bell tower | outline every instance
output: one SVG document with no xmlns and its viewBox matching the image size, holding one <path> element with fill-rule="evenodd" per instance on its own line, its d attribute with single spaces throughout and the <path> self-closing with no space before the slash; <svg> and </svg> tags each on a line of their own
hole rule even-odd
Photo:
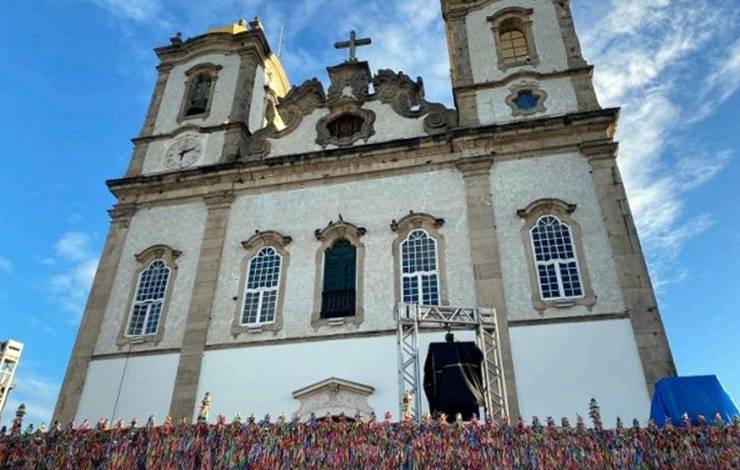
<svg viewBox="0 0 740 470">
<path fill-rule="evenodd" d="M 244 154 L 244 146 L 249 136 L 275 119 L 274 106 L 279 98 L 286 94 L 290 85 L 278 58 L 271 50 L 260 21 L 256 19 L 250 22 L 242 20 L 237 23 L 214 29 L 193 38 L 183 39 L 180 33 L 171 38 L 169 45 L 154 49 L 159 59 L 157 79 L 145 121 L 138 137 L 134 138 L 135 149 L 126 177 L 170 172 L 232 160 Z"/>
<path fill-rule="evenodd" d="M 581 49 L 574 27 L 568 0 L 442 0 L 442 7 L 446 28 L 450 58 L 454 98 L 462 126 L 467 127 L 495 124 L 529 118 L 552 116 L 600 109 L 591 81 L 593 69 L 582 56 Z"/>
</svg>

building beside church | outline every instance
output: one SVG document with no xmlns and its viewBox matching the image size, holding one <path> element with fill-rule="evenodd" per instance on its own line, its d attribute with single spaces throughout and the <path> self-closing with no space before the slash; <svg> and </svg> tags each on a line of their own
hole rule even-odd
<svg viewBox="0 0 740 470">
<path fill-rule="evenodd" d="M 583 58 L 567 0 L 441 0 L 449 47 L 454 108 L 425 100 L 423 81 L 393 70 L 374 71 L 357 57 L 364 42 L 351 35 L 349 60 L 328 68 L 328 89 L 316 78 L 292 86 L 258 21 L 242 22 L 185 40 L 178 36 L 156 51 L 160 61 L 152 100 L 125 176 L 107 182 L 117 201 L 110 211 L 111 226 L 55 412 L 57 421 L 193 416 L 201 396 L 212 393 L 212 413 L 292 415 L 398 412 L 399 374 L 396 313 L 400 304 L 495 309 L 500 364 L 509 416 L 576 416 L 593 396 L 600 402 L 606 423 L 618 416 L 647 418 L 653 383 L 676 372 L 617 165 L 616 129 L 619 110 L 600 107 L 591 82 L 593 68 Z M 445 332 L 424 331 L 417 341 L 422 363 L 429 343 L 442 340 Z"/>
<path fill-rule="evenodd" d="M 10 393 L 14 387 L 13 379 L 19 363 L 23 348 L 23 344 L 19 342 L 10 339 L 0 343 L 0 422 L 7 404 Z"/>
</svg>

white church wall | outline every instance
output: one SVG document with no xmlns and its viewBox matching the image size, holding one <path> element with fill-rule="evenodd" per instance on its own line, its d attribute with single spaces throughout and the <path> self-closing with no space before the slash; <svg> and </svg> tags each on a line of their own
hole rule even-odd
<svg viewBox="0 0 740 470">
<path fill-rule="evenodd" d="M 316 109 L 311 114 L 304 116 L 297 129 L 279 138 L 268 139 L 271 145 L 270 157 L 323 150 L 322 147 L 315 143 L 317 135 L 316 126 L 319 120 L 330 112 L 326 109 Z M 336 146 L 329 146 L 330 149 Z"/>
<path fill-rule="evenodd" d="M 185 63 L 175 66 L 170 73 L 154 129 L 154 134 L 159 134 L 172 132 L 182 124 L 177 121 L 185 91 L 185 86 L 187 79 L 185 72 L 197 65 L 203 63 L 212 63 L 223 67 L 219 72 L 213 96 L 213 100 L 208 117 L 204 119 L 200 118 L 188 119 L 186 123 L 201 126 L 217 125 L 224 122 L 228 117 L 231 110 L 232 103 L 235 92 L 240 61 L 238 55 L 214 54 L 207 54 L 195 58 Z"/>
<path fill-rule="evenodd" d="M 164 354 L 162 355 L 96 360 L 90 363 L 75 419 L 77 423 L 88 420 L 93 424 L 102 418 L 114 421 L 120 419 L 128 421 L 136 418 L 143 423 L 150 416 L 155 416 L 160 423 L 168 415 L 180 354 Z"/>
<path fill-rule="evenodd" d="M 237 412 L 246 415 L 254 413 L 259 419 L 269 412 L 274 419 L 281 414 L 289 418 L 297 411 L 300 403 L 292 397 L 292 392 L 325 379 L 335 377 L 371 386 L 376 390 L 368 399 L 368 403 L 380 419 L 385 411 L 390 411 L 396 419 L 399 415 L 399 390 L 397 370 L 398 365 L 396 335 L 377 336 L 317 342 L 303 342 L 207 351 L 204 356 L 197 397 L 201 397 L 209 391 L 213 398 L 212 413 L 233 417 Z M 422 369 L 430 341 L 444 341 L 444 332 L 422 334 L 419 338 Z M 456 334 L 457 340 L 472 340 L 472 334 Z M 428 412 L 428 402 L 423 397 L 423 409 Z"/>
<path fill-rule="evenodd" d="M 173 348 L 181 346 L 186 320 L 194 283 L 197 264 L 207 215 L 205 205 L 201 203 L 196 203 L 138 210 L 131 222 L 119 265 L 95 350 L 96 354 L 122 352 L 116 343 L 122 324 L 128 320 L 128 308 L 134 286 L 134 274 L 141 268 L 135 256 L 151 246 L 164 244 L 183 252 L 178 259 L 174 285 L 170 286 L 172 294 L 166 314 L 165 334 L 157 348 Z"/>
<path fill-rule="evenodd" d="M 153 141 L 149 144 L 144 161 L 143 174 L 151 174 L 161 172 L 170 172 L 174 170 L 166 167 L 164 161 L 166 152 L 169 146 L 175 141 L 171 139 Z M 218 163 L 221 158 L 225 136 L 224 131 L 218 131 L 205 134 L 198 134 L 203 141 L 204 147 L 203 154 L 199 161 L 194 164 L 194 166 L 200 166 Z"/>
<path fill-rule="evenodd" d="M 265 105 L 267 78 L 265 69 L 261 66 L 257 66 L 257 67 L 252 96 L 252 103 L 250 108 L 249 121 L 248 125 L 250 132 L 253 133 L 263 127 L 263 121 L 265 113 Z"/>
<path fill-rule="evenodd" d="M 423 118 L 415 119 L 407 118 L 399 115 L 394 111 L 390 105 L 382 103 L 378 101 L 372 101 L 365 104 L 364 108 L 372 110 L 376 115 L 375 128 L 376 134 L 369 139 L 368 143 L 374 143 L 421 136 L 426 135 L 423 125 Z"/>
<path fill-rule="evenodd" d="M 237 306 L 242 265 L 246 253 L 241 244 L 259 230 L 275 230 L 294 239 L 287 249 L 290 255 L 289 266 L 287 270 L 283 327 L 277 338 L 312 336 L 318 334 L 341 333 L 354 330 L 355 326 L 313 328 L 310 323 L 313 307 L 316 270 L 316 253 L 320 246 L 314 235 L 315 230 L 325 227 L 330 220 L 337 220 L 340 213 L 346 221 L 367 228 L 367 233 L 361 240 L 365 247 L 364 286 L 364 322 L 358 328 L 362 331 L 394 328 L 394 260 L 391 247 L 397 235 L 389 229 L 392 220 L 401 218 L 411 211 L 424 212 L 446 219 L 446 223 L 440 230 L 445 238 L 449 300 L 452 305 L 471 306 L 475 304 L 474 282 L 467 225 L 467 213 L 464 186 L 460 172 L 451 170 L 355 181 L 239 197 L 232 206 L 225 243 L 214 310 L 208 337 L 208 344 L 215 344 L 272 339 L 277 335 L 271 332 L 244 335 L 234 338 L 231 334 L 232 323 Z"/>
<path fill-rule="evenodd" d="M 606 426 L 614 426 L 618 416 L 627 422 L 635 418 L 644 422 L 649 416 L 650 400 L 630 320 L 626 319 L 577 323 L 568 323 L 510 328 L 512 351 L 521 416 L 529 421 L 534 415 L 543 420 L 550 415 L 556 418 L 567 417 L 574 423 L 577 414 L 587 416 L 589 399 L 595 398 L 601 406 L 602 417 Z"/>
<path fill-rule="evenodd" d="M 578 103 L 570 78 L 560 78 L 548 80 L 516 80 L 505 86 L 477 91 L 476 95 L 478 115 L 481 125 L 496 124 L 518 120 L 523 120 L 541 117 L 562 115 L 578 111 Z M 512 88 L 522 84 L 534 84 L 548 95 L 544 103 L 545 111 L 532 115 L 526 115 L 514 116 L 512 108 L 506 102 L 507 97 L 513 93 Z"/>
<path fill-rule="evenodd" d="M 525 221 L 517 215 L 517 211 L 540 199 L 556 198 L 578 206 L 572 216 L 582 228 L 584 252 L 591 284 L 598 302 L 592 309 L 582 306 L 545 310 L 545 316 L 552 317 L 598 314 L 620 313 L 626 311 L 609 242 L 587 160 L 577 152 L 565 154 L 495 162 L 491 174 L 493 200 L 507 308 L 509 318 L 513 320 L 542 318 L 541 314 L 534 308 L 527 261 L 521 231 Z"/>
<path fill-rule="evenodd" d="M 470 13 L 466 19 L 471 65 L 474 79 L 476 83 L 480 83 L 498 81 L 515 72 L 526 71 L 545 73 L 564 70 L 568 68 L 566 52 L 553 3 L 549 1 L 535 0 L 503 0 L 492 2 L 486 6 Z M 487 18 L 506 8 L 510 7 L 533 8 L 533 34 L 539 62 L 535 67 L 530 65 L 513 68 L 503 71 L 499 69 L 494 35 L 491 24 Z"/>
</svg>

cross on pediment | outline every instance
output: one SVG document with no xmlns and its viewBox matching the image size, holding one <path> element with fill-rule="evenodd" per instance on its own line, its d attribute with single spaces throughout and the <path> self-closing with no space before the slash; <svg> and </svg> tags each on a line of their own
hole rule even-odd
<svg viewBox="0 0 740 470">
<path fill-rule="evenodd" d="M 350 39 L 347 41 L 338 42 L 334 45 L 336 49 L 349 49 L 349 57 L 348 62 L 357 62 L 356 54 L 356 50 L 358 46 L 370 45 L 372 42 L 372 38 L 365 38 L 357 39 L 354 29 L 350 34 Z"/>
</svg>

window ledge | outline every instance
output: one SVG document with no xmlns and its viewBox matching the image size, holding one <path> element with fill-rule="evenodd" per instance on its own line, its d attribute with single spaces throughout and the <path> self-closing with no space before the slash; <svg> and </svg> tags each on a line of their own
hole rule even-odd
<svg viewBox="0 0 740 470">
<path fill-rule="evenodd" d="M 328 325 L 334 327 L 343 326 L 345 323 L 345 318 L 335 318 L 331 319 L 328 319 L 327 322 Z"/>
</svg>

